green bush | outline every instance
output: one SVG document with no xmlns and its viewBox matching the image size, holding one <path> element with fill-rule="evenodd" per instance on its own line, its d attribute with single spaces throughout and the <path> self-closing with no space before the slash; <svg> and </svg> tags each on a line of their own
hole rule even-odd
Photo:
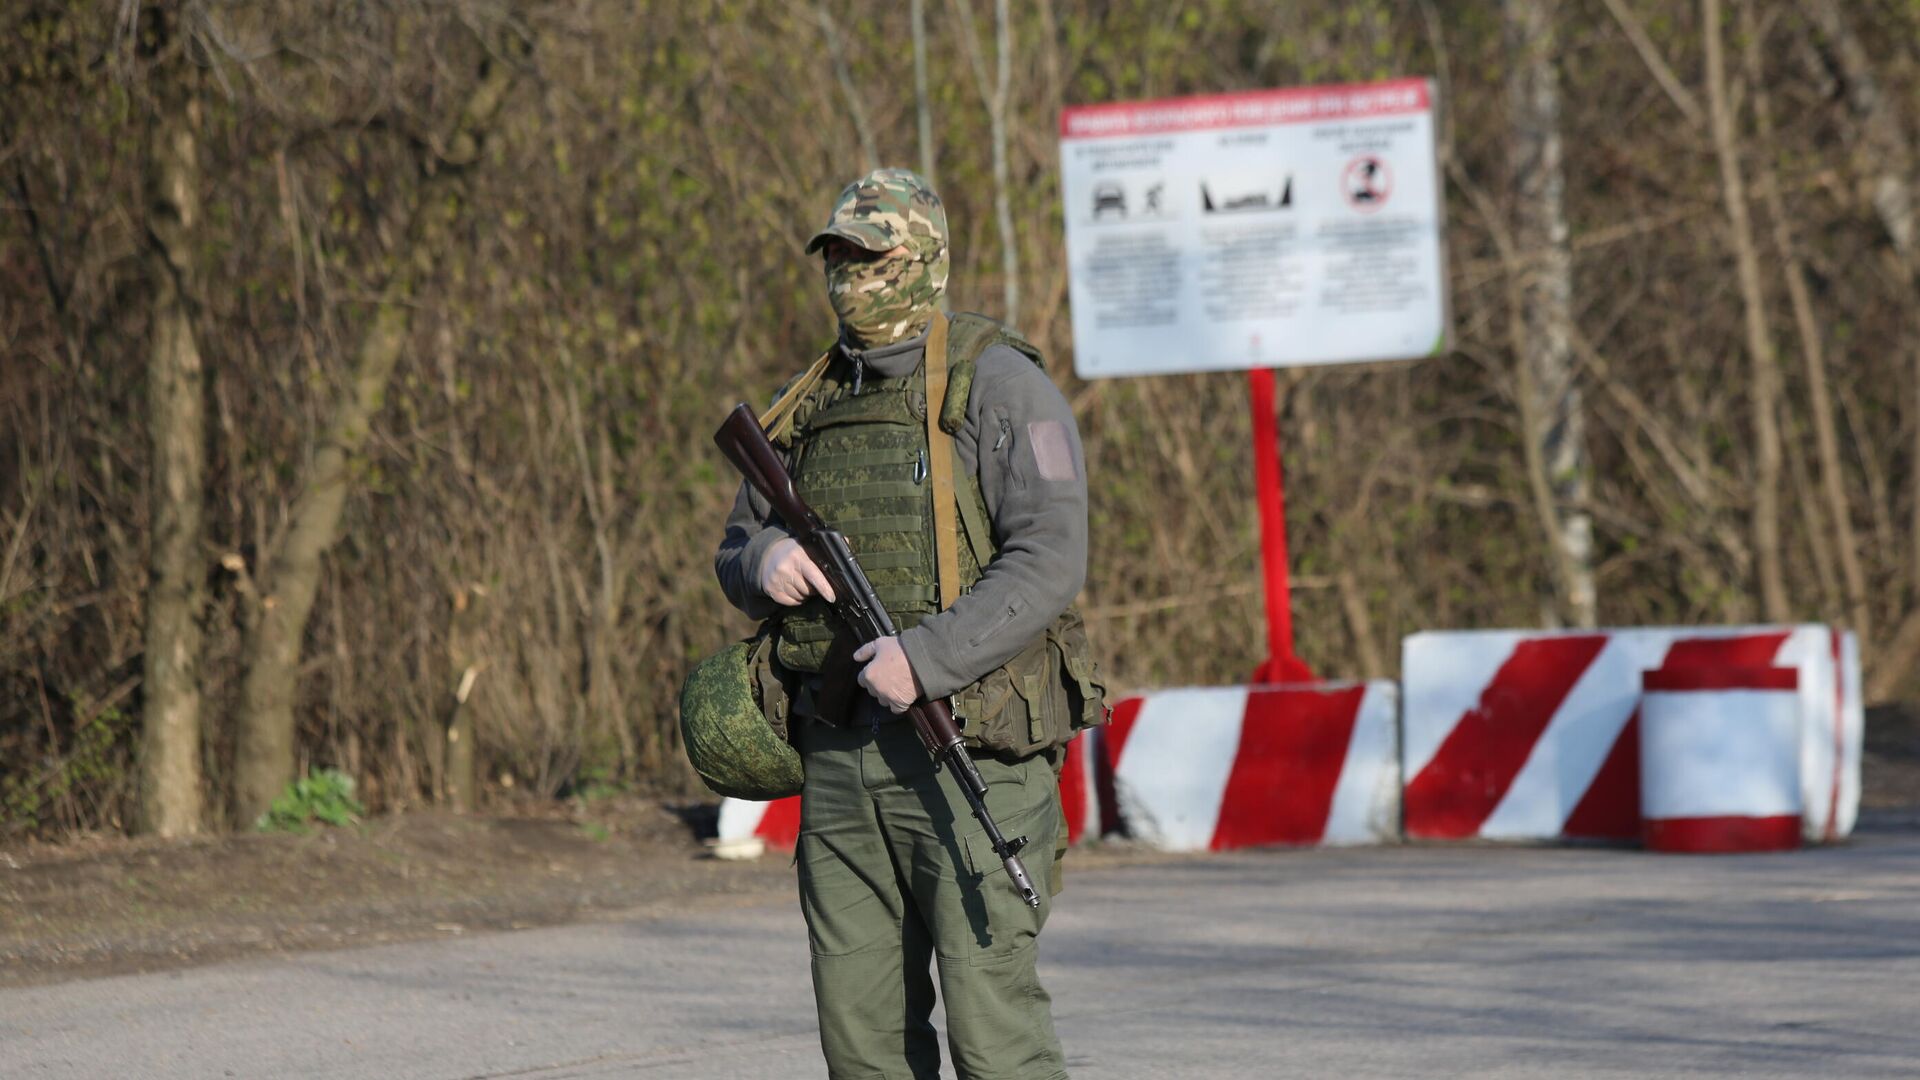
<svg viewBox="0 0 1920 1080">
<path fill-rule="evenodd" d="M 351 777 L 332 769 L 321 769 L 295 781 L 272 803 L 271 808 L 256 821 L 257 830 L 303 833 L 315 821 L 334 826 L 343 826 L 356 823 L 366 808 L 353 796 L 354 782 Z"/>
</svg>

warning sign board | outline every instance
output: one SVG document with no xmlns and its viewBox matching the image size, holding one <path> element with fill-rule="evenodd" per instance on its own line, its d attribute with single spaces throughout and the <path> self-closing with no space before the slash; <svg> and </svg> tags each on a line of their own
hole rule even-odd
<svg viewBox="0 0 1920 1080">
<path fill-rule="evenodd" d="M 1425 79 L 1409 79 L 1375 84 L 1285 89 L 1068 108 L 1061 119 L 1062 183 L 1077 373 L 1085 378 L 1417 358 L 1446 349 L 1446 278 L 1442 242 L 1442 191 L 1436 163 L 1433 89 Z"/>
</svg>

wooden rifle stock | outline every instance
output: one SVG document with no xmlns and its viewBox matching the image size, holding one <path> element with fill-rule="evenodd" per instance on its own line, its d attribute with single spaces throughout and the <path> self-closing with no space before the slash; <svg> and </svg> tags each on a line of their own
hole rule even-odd
<svg viewBox="0 0 1920 1080">
<path fill-rule="evenodd" d="M 823 529 L 824 525 L 799 497 L 783 461 L 761 427 L 757 417 L 749 405 L 741 402 L 729 415 L 714 437 L 719 448 L 753 488 L 765 498 L 786 524 L 788 531 L 804 542 L 803 534 Z"/>
<path fill-rule="evenodd" d="M 713 438 L 723 453 L 749 483 L 772 507 L 787 529 L 832 584 L 836 599 L 829 605 L 861 644 L 896 634 L 896 628 L 842 534 L 828 527 L 797 493 L 791 476 L 749 404 L 737 404 Z M 1005 838 L 985 806 L 986 783 L 967 751 L 947 700 L 918 701 L 906 710 L 919 736 L 936 761 L 951 768 L 972 811 L 1021 896 L 1030 907 L 1038 907 L 1041 899 L 1017 853 L 1027 844 L 1027 837 Z"/>
</svg>

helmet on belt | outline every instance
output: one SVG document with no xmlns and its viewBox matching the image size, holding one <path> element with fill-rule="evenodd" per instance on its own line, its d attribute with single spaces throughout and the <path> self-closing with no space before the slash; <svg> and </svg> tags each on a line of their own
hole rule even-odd
<svg viewBox="0 0 1920 1080">
<path fill-rule="evenodd" d="M 757 639 L 733 643 L 697 665 L 683 683 L 680 700 L 680 726 L 688 759 L 709 788 L 720 795 L 765 802 L 800 793 L 804 773 L 799 755 L 768 720 L 755 670 L 755 650 L 764 643 Z"/>
</svg>

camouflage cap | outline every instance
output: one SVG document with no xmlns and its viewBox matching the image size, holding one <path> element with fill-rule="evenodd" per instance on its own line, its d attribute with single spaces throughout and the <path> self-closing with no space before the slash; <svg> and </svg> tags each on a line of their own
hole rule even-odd
<svg viewBox="0 0 1920 1080">
<path fill-rule="evenodd" d="M 872 171 L 847 186 L 839 196 L 826 227 L 812 236 L 805 249 L 809 255 L 815 252 L 830 238 L 837 237 L 871 251 L 886 251 L 903 244 L 921 252 L 928 247 L 943 249 L 947 241 L 947 222 L 942 203 L 925 180 L 909 169 L 888 168 Z"/>
</svg>

